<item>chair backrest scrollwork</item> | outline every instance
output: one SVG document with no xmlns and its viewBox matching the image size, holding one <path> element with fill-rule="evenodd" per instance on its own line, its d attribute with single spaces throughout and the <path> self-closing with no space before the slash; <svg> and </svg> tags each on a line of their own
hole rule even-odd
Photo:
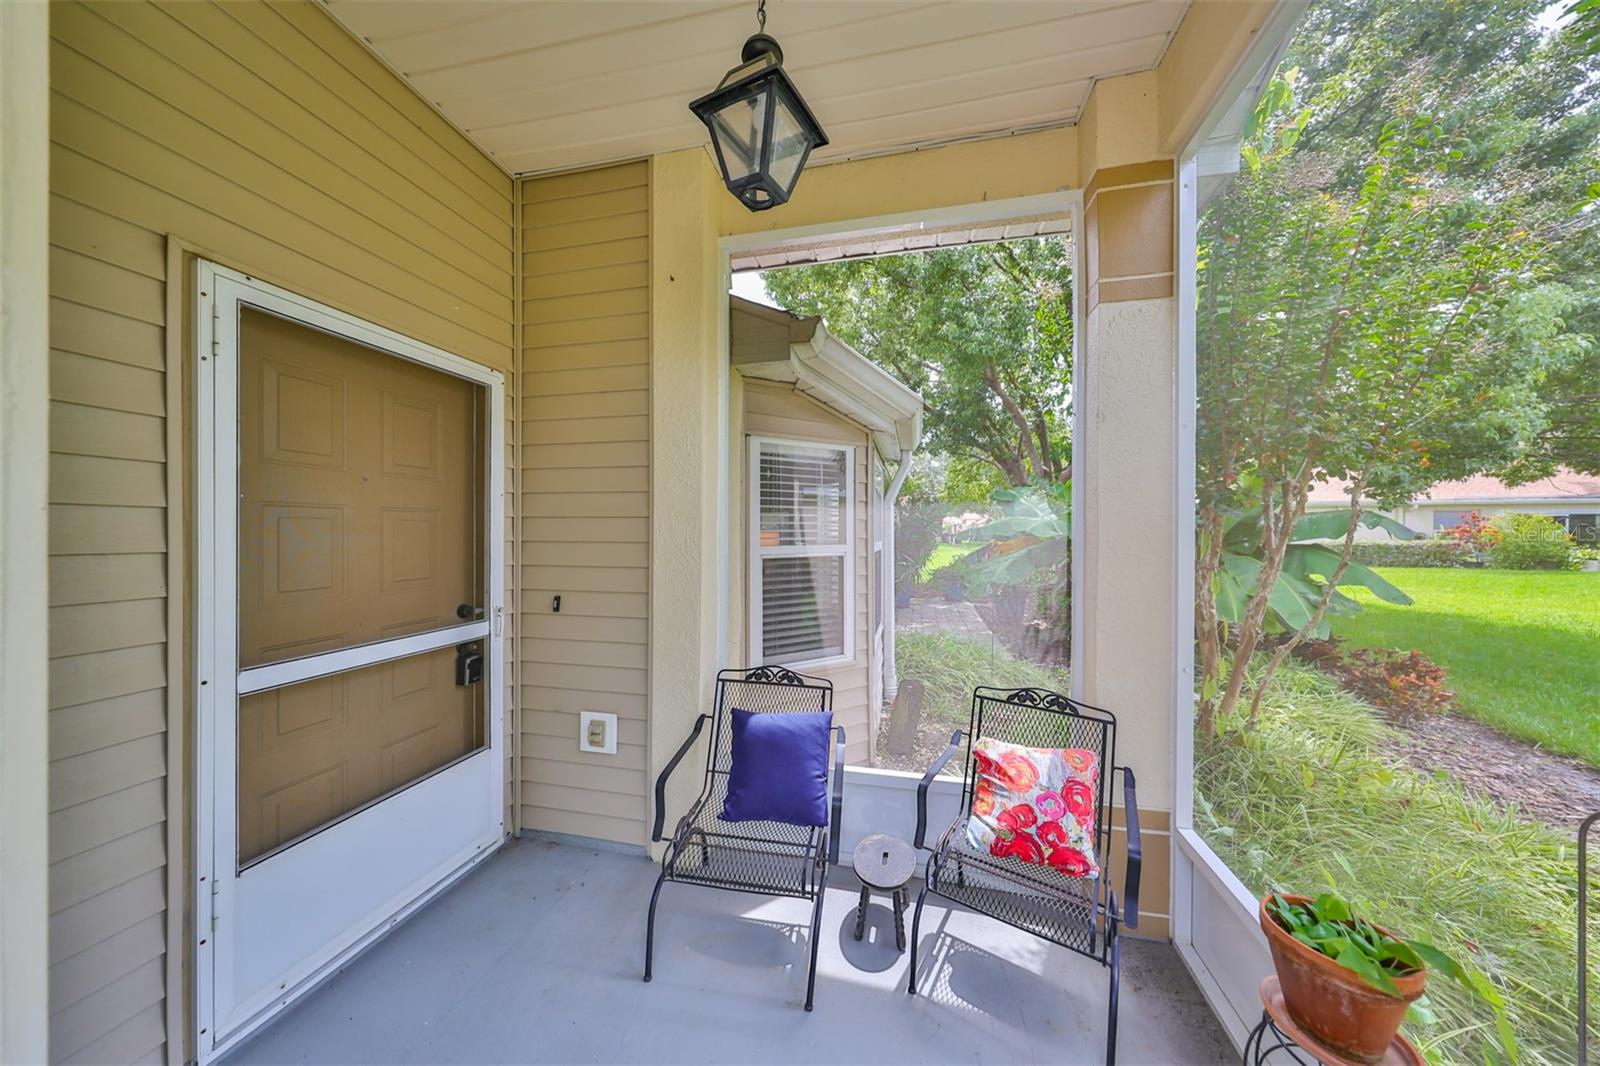
<svg viewBox="0 0 1600 1066">
<path fill-rule="evenodd" d="M 833 694 L 832 684 L 825 679 L 808 676 L 780 666 L 760 666 L 748 669 L 725 669 L 717 677 L 711 756 L 708 772 L 726 773 L 731 765 L 731 710 L 737 708 L 753 713 L 798 713 L 831 711 Z"/>
</svg>

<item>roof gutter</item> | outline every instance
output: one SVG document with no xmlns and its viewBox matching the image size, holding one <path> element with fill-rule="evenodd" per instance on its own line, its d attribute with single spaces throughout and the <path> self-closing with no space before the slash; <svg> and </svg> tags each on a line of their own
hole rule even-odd
<svg viewBox="0 0 1600 1066">
<path fill-rule="evenodd" d="M 820 320 L 809 339 L 790 343 L 790 362 L 796 377 L 796 388 L 872 430 L 879 451 L 887 460 L 898 460 L 903 468 L 921 436 L 923 408 L 921 396 L 832 334 Z"/>
</svg>

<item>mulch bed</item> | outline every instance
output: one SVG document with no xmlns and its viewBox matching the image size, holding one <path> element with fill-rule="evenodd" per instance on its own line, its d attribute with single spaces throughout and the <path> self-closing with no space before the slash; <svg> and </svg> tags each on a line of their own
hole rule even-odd
<svg viewBox="0 0 1600 1066">
<path fill-rule="evenodd" d="M 1600 809 L 1600 770 L 1579 759 L 1554 754 L 1533 744 L 1516 740 L 1459 713 L 1448 712 L 1395 722 L 1403 736 L 1397 753 L 1411 766 L 1428 774 L 1442 769 L 1466 791 L 1486 797 L 1504 806 L 1514 806 L 1523 816 L 1575 832 L 1584 816 Z"/>
</svg>

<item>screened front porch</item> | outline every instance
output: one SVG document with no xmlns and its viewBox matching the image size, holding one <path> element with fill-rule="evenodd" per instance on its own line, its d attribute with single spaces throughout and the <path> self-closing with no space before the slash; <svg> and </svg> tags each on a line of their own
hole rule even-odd
<svg viewBox="0 0 1600 1066">
<path fill-rule="evenodd" d="M 668 886 L 658 923 L 654 980 L 641 981 L 645 911 L 658 866 L 642 856 L 540 839 L 518 839 L 226 1059 L 226 1063 L 651 1062 L 1099 1063 L 1108 995 L 1101 966 L 986 918 L 930 903 L 922 924 L 919 995 L 906 995 L 908 953 L 897 952 L 887 898 L 875 896 L 862 942 L 853 939 L 858 886 L 846 867 L 834 872 L 824 905 L 815 1012 L 803 1012 L 810 911 L 807 902 Z M 1124 941 L 1119 1055 L 1125 1063 L 1217 1063 L 1235 1061 L 1235 1051 L 1170 944 Z"/>
</svg>

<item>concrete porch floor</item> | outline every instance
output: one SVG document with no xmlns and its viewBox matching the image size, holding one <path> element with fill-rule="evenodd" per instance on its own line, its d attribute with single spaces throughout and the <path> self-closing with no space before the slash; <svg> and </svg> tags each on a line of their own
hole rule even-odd
<svg viewBox="0 0 1600 1066">
<path fill-rule="evenodd" d="M 538 840 L 517 840 L 229 1057 L 225 1063 L 468 1063 L 559 1062 L 1098 1063 L 1102 1055 L 1108 972 L 1093 962 L 973 913 L 929 905 L 924 914 L 919 997 L 905 995 L 908 954 L 897 953 L 888 899 L 875 896 L 864 941 L 852 938 L 858 884 L 846 868 L 832 873 L 823 913 L 815 1012 L 803 1012 L 810 912 L 807 903 L 675 885 L 665 886 L 658 913 L 655 974 L 651 984 L 641 982 L 645 914 L 657 867 L 643 857 Z M 1237 1061 L 1236 1054 L 1169 945 L 1129 940 L 1123 941 L 1119 1062 L 1138 1064 L 1211 1064 Z"/>
</svg>

